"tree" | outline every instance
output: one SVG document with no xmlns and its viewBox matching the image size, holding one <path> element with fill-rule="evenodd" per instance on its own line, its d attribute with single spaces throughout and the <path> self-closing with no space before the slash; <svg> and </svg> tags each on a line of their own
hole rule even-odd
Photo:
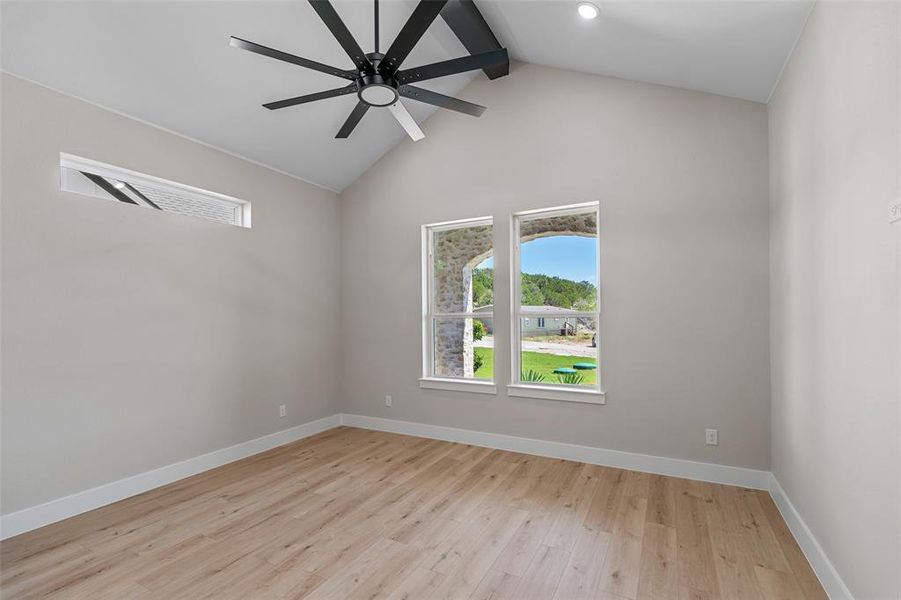
<svg viewBox="0 0 901 600">
<path fill-rule="evenodd" d="M 523 305 L 538 306 L 546 304 L 545 297 L 540 288 L 539 284 L 535 281 L 527 278 L 527 275 L 524 274 L 522 279 L 521 290 L 521 302 Z"/>
<path fill-rule="evenodd" d="M 493 269 L 488 268 L 484 269 L 473 269 L 472 276 L 472 290 L 474 306 L 486 306 L 493 303 Z"/>
<path fill-rule="evenodd" d="M 572 308 L 579 311 L 586 312 L 591 312 L 595 310 L 596 306 L 596 297 L 593 293 L 590 298 L 581 298 L 574 302 Z"/>
<path fill-rule="evenodd" d="M 578 282 L 550 275 L 523 273 L 521 281 L 521 300 L 523 305 L 534 306 L 553 306 L 563 308 L 588 311 L 593 311 L 596 306 L 596 287 L 588 281 Z M 475 306 L 485 306 L 493 303 L 493 268 L 474 269 L 472 273 L 472 283 L 473 301 Z"/>
</svg>

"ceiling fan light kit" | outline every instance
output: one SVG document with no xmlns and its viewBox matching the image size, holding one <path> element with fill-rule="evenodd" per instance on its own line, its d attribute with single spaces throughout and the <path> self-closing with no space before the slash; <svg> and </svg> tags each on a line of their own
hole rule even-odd
<svg viewBox="0 0 901 600">
<path fill-rule="evenodd" d="M 360 100 L 374 107 L 385 107 L 395 103 L 399 98 L 398 87 L 397 83 L 393 79 L 385 77 L 379 74 L 372 75 L 363 75 L 361 78 L 361 84 L 358 91 L 358 96 Z"/>
<path fill-rule="evenodd" d="M 358 103 L 336 135 L 339 139 L 348 137 L 370 107 L 387 108 L 414 141 L 423 138 L 424 134 L 400 101 L 402 97 L 478 117 L 485 111 L 485 107 L 415 86 L 410 83 L 476 70 L 502 67 L 504 75 L 510 66 L 507 51 L 498 44 L 471 0 L 451 0 L 456 4 L 447 20 L 454 27 L 464 23 L 468 28 L 460 38 L 465 46 L 472 52 L 473 40 L 477 40 L 483 48 L 486 44 L 499 47 L 463 57 L 402 70 L 404 60 L 447 4 L 449 0 L 421 0 L 385 54 L 379 53 L 379 0 L 374 0 L 375 50 L 371 53 L 364 53 L 328 0 L 308 0 L 313 8 L 356 66 L 354 70 L 345 70 L 290 54 L 235 37 L 231 38 L 230 45 L 258 54 L 349 80 L 350 84 L 337 88 L 264 104 L 265 108 L 273 110 L 353 93 L 358 96 Z M 473 27 L 480 27 L 488 32 L 473 31 Z"/>
</svg>

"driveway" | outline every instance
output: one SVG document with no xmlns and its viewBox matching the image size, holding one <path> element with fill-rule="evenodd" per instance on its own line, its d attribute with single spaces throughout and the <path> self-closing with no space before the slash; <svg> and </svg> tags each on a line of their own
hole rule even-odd
<svg viewBox="0 0 901 600">
<path fill-rule="evenodd" d="M 596 349 L 588 346 L 583 346 L 531 341 L 522 341 L 522 347 L 523 351 L 542 353 L 557 355 L 563 355 L 596 358 Z M 494 348 L 493 337 L 485 335 L 481 340 L 472 342 L 474 347 Z"/>
</svg>

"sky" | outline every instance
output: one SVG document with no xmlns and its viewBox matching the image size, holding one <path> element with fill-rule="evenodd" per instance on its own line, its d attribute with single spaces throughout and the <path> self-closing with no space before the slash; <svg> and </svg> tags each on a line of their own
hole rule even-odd
<svg viewBox="0 0 901 600">
<path fill-rule="evenodd" d="M 596 268 L 597 238 L 576 236 L 553 236 L 532 240 L 523 244 L 521 248 L 521 264 L 523 272 L 531 274 L 544 274 L 577 281 L 588 281 L 596 285 Z M 478 264 L 478 268 L 486 268 L 493 267 L 493 256 Z"/>
</svg>

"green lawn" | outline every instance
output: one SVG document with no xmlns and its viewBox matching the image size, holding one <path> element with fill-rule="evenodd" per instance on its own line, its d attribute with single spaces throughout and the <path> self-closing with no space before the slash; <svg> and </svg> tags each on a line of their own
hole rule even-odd
<svg viewBox="0 0 901 600">
<path fill-rule="evenodd" d="M 553 369 L 561 367 L 569 367 L 578 362 L 596 362 L 592 359 L 578 356 L 560 355 L 532 352 L 522 352 L 522 371 L 532 369 L 545 375 L 545 383 L 556 383 L 558 375 L 552 373 Z M 489 379 L 493 378 L 493 348 L 474 348 L 474 353 L 482 358 L 483 364 L 475 373 L 475 377 Z M 593 385 L 596 381 L 596 370 L 578 371 L 584 376 L 583 385 Z"/>
</svg>

